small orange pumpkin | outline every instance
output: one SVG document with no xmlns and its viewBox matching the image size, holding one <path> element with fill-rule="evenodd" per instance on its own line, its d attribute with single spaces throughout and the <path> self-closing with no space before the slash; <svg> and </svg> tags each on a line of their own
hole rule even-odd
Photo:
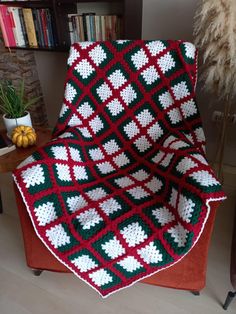
<svg viewBox="0 0 236 314">
<path fill-rule="evenodd" d="M 21 125 L 14 128 L 14 130 L 12 132 L 12 141 L 17 147 L 21 147 L 26 148 L 30 146 L 35 145 L 37 137 L 36 133 L 32 127 L 28 126 Z"/>
</svg>

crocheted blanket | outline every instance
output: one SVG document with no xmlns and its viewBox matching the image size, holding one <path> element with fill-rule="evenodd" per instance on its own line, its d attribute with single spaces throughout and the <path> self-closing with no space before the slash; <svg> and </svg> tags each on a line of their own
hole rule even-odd
<svg viewBox="0 0 236 314">
<path fill-rule="evenodd" d="M 49 250 L 65 265 L 80 278 L 98 291 L 103 297 L 130 285 L 175 263 L 184 257 L 199 239 L 210 210 L 209 202 L 223 199 L 224 195 L 220 184 L 206 161 L 204 150 L 205 140 L 198 109 L 195 102 L 196 68 L 196 49 L 191 43 L 179 41 L 136 41 L 120 40 L 112 42 L 84 42 L 73 45 L 70 50 L 64 100 L 59 119 L 53 133 L 52 141 L 40 148 L 22 163 L 14 173 L 14 178 L 23 198 L 37 234 Z"/>
</svg>

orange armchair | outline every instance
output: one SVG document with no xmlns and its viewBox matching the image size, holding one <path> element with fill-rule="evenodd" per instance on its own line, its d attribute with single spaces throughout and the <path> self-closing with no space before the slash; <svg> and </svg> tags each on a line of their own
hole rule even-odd
<svg viewBox="0 0 236 314">
<path fill-rule="evenodd" d="M 145 279 L 141 282 L 154 285 L 172 288 L 192 291 L 195 294 L 199 294 L 199 291 L 205 287 L 207 266 L 208 251 L 217 207 L 218 207 L 218 203 L 214 202 L 211 207 L 211 211 L 203 232 L 199 240 L 193 248 L 180 262 Z M 43 270 L 62 272 L 70 272 L 66 267 L 57 260 L 38 238 L 35 232 L 20 194 L 17 188 L 15 188 L 16 201 L 17 205 L 22 229 L 25 251 L 26 260 L 28 267 L 32 269 L 35 275 L 40 275 Z"/>
</svg>

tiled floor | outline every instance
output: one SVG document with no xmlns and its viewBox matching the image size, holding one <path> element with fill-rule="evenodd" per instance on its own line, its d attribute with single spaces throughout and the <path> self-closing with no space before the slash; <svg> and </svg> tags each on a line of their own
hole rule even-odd
<svg viewBox="0 0 236 314">
<path fill-rule="evenodd" d="M 170 314 L 198 314 L 225 313 L 222 307 L 227 291 L 231 288 L 229 276 L 230 247 L 236 195 L 234 188 L 228 184 L 225 188 L 228 198 L 218 211 L 213 237 L 210 249 L 207 281 L 207 285 L 199 297 L 194 296 L 188 292 L 156 287 L 143 284 L 136 284 L 130 288 L 121 291 L 104 300 L 91 288 L 73 275 L 45 272 L 39 277 L 34 277 L 25 264 L 21 234 L 14 197 L 12 190 L 12 184 L 10 175 L 0 175 L 4 207 L 4 214 L 0 216 L 0 314 L 72 314 L 101 313 L 105 314 L 116 313 L 123 314 L 128 313 L 153 314 L 157 313 Z M 228 310 L 227 313 L 236 313 L 236 298 Z"/>
</svg>

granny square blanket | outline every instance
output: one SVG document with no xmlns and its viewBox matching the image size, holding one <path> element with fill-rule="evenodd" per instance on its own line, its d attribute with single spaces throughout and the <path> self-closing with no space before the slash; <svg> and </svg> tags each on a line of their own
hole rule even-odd
<svg viewBox="0 0 236 314">
<path fill-rule="evenodd" d="M 220 184 L 206 161 L 204 149 L 205 141 L 198 109 L 195 100 L 195 88 L 197 77 L 196 61 L 197 55 L 195 47 L 189 42 L 165 40 L 147 41 L 120 40 L 111 42 L 87 42 L 77 43 L 72 46 L 68 60 L 68 72 L 65 85 L 65 95 L 59 118 L 50 142 L 36 151 L 19 166 L 14 173 L 14 178 L 23 198 L 37 234 L 49 250 L 65 265 L 80 278 L 94 288 L 104 297 L 174 264 L 184 257 L 199 239 L 210 210 L 209 202 L 224 199 L 224 195 Z"/>
</svg>

